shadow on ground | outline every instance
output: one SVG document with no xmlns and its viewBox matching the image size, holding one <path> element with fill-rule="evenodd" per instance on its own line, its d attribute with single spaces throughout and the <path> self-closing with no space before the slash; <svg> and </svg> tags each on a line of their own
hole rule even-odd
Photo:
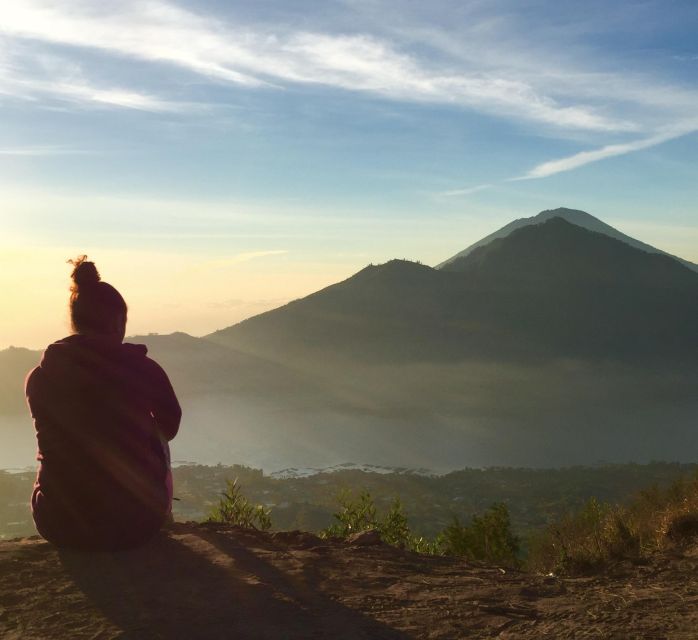
<svg viewBox="0 0 698 640">
<path fill-rule="evenodd" d="M 232 538 L 212 529 L 202 528 L 195 533 L 174 538 L 165 534 L 143 548 L 126 552 L 88 554 L 65 550 L 60 552 L 61 563 L 87 598 L 121 632 L 117 637 L 126 639 L 179 638 L 248 638 L 263 639 L 304 638 L 399 639 L 408 637 L 327 597 L 303 580 L 302 573 L 280 571 Z"/>
</svg>

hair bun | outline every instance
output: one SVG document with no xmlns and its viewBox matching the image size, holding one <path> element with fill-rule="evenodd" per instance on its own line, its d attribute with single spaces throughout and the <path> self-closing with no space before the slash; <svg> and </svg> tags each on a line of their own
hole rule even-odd
<svg viewBox="0 0 698 640">
<path fill-rule="evenodd" d="M 73 260 L 67 261 L 74 266 L 71 277 L 77 287 L 83 287 L 87 285 L 94 284 L 100 281 L 100 275 L 94 263 L 87 260 L 87 255 L 83 255 Z"/>
</svg>

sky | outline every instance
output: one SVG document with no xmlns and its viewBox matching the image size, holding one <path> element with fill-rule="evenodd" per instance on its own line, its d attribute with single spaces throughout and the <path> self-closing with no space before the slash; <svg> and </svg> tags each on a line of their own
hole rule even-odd
<svg viewBox="0 0 698 640">
<path fill-rule="evenodd" d="M 0 5 L 0 285 L 3 293 L 0 344 L 37 348 L 67 333 L 68 258 L 86 253 L 129 302 L 129 333 L 183 331 L 200 336 L 347 278 L 368 264 L 402 257 L 435 265 L 512 220 L 560 206 L 583 209 L 628 234 L 681 257 L 698 263 L 698 3 L 691 1 L 639 1 L 403 0 L 86 1 L 4 0 Z"/>
</svg>

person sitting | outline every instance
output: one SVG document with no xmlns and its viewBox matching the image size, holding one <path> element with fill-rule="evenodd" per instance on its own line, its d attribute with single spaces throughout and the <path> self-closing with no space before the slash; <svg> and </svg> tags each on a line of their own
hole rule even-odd
<svg viewBox="0 0 698 640">
<path fill-rule="evenodd" d="M 74 266 L 69 307 L 73 334 L 50 345 L 44 353 L 39 365 L 27 375 L 25 393 L 36 431 L 39 467 L 31 499 L 33 519 L 40 535 L 57 546 L 90 550 L 115 550 L 136 547 L 148 541 L 171 518 L 172 484 L 168 443 L 177 434 L 182 414 L 176 395 L 164 370 L 148 356 L 146 345 L 124 343 L 128 307 L 119 291 L 101 279 L 95 265 L 82 256 L 69 262 Z"/>
</svg>

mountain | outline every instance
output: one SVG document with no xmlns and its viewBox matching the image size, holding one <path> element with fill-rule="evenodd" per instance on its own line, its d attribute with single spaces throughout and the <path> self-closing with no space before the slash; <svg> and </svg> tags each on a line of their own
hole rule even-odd
<svg viewBox="0 0 698 640">
<path fill-rule="evenodd" d="M 260 315 L 211 335 L 208 339 L 252 353 L 303 360 L 322 358 L 375 362 L 458 361 L 476 358 L 527 361 L 532 359 L 569 357 L 611 359 L 632 362 L 645 359 L 691 361 L 698 350 L 698 275 L 670 257 L 640 250 L 626 243 L 554 217 L 542 223 L 524 226 L 436 269 L 398 259 L 379 266 L 369 266 L 347 280 L 275 310 Z"/>
<path fill-rule="evenodd" d="M 335 393 L 330 401 L 318 397 L 310 422 L 324 421 L 312 434 L 313 448 L 329 452 L 346 451 L 344 458 L 375 464 L 442 469 L 452 466 L 508 465 L 541 466 L 612 461 L 688 460 L 695 456 L 694 438 L 698 377 L 698 274 L 668 256 L 644 251 L 617 239 L 553 217 L 544 223 L 524 226 L 477 249 L 440 270 L 400 259 L 367 267 L 350 278 L 311 295 L 207 336 L 208 340 L 303 370 L 322 380 Z"/>
<path fill-rule="evenodd" d="M 351 460 L 370 465 L 432 469 L 437 472 L 468 466 L 540 466 L 658 460 L 693 461 L 695 457 L 695 417 L 698 413 L 698 274 L 674 259 L 553 216 L 544 222 L 522 226 L 437 269 L 401 259 L 366 267 L 348 279 L 289 304 L 199 339 L 184 334 L 136 337 L 167 370 L 184 405 L 184 424 L 173 446 L 173 459 L 211 464 L 244 462 L 271 471 L 286 468 L 325 468 Z M 4 445 L 0 452 L 0 468 L 30 465 L 34 444 L 20 391 L 24 374 L 38 359 L 38 352 L 0 351 L 0 428 Z"/>
<path fill-rule="evenodd" d="M 545 210 L 534 216 L 515 220 L 489 235 L 485 237 L 438 265 L 436 269 L 443 269 L 453 262 L 468 255 L 477 248 L 484 246 L 497 239 L 506 237 L 514 231 L 523 227 L 541 224 L 553 218 L 560 218 L 588 230 L 598 232 L 621 241 L 633 247 L 649 253 L 664 255 L 670 255 L 663 251 L 626 235 L 595 217 L 583 211 L 565 208 L 559 208 L 551 210 Z M 698 272 L 698 265 L 678 257 L 670 256 L 692 270 Z"/>
</svg>

